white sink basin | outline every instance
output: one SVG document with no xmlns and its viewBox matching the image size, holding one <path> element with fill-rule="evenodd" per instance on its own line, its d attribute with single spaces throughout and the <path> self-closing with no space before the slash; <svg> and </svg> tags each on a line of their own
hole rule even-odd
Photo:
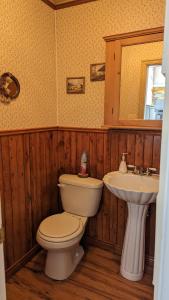
<svg viewBox="0 0 169 300">
<path fill-rule="evenodd" d="M 137 204 L 148 204 L 154 202 L 155 202 L 159 187 L 159 180 L 157 176 L 144 176 L 136 175 L 129 173 L 123 174 L 117 171 L 106 174 L 103 179 L 103 180 L 108 189 L 117 197 L 125 201 L 130 202 Z"/>
<path fill-rule="evenodd" d="M 120 271 L 122 276 L 130 280 L 137 281 L 143 277 L 145 257 L 145 229 L 146 219 L 148 207 L 150 203 L 155 202 L 158 191 L 159 185 L 159 178 L 156 176 L 145 176 L 130 174 L 132 173 L 123 174 L 117 171 L 106 174 L 103 179 L 103 180 L 108 189 L 117 197 L 127 202 L 128 210 L 128 216 L 126 229 L 121 260 L 121 264 Z"/>
</svg>

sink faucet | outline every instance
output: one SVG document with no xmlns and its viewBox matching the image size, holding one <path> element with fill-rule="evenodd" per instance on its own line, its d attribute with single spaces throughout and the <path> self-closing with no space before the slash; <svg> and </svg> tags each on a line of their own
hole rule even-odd
<svg viewBox="0 0 169 300">
<path fill-rule="evenodd" d="M 147 175 L 147 172 L 144 171 L 146 170 L 142 167 L 140 167 L 139 170 L 139 175 L 144 176 L 142 175 Z"/>
<path fill-rule="evenodd" d="M 140 169 L 136 166 L 134 166 L 133 174 L 139 175 L 140 173 Z"/>
<path fill-rule="evenodd" d="M 147 168 L 135 166 L 136 165 L 129 165 L 127 166 L 128 172 L 130 172 L 134 174 L 143 176 L 144 175 L 148 176 L 155 175 L 159 175 L 159 173 L 157 169 L 155 168 L 148 168 L 147 166 Z"/>
<path fill-rule="evenodd" d="M 139 167 L 135 166 L 134 169 L 133 173 L 137 175 L 139 175 L 144 176 L 142 175 L 147 175 L 146 171 L 143 167 Z"/>
</svg>

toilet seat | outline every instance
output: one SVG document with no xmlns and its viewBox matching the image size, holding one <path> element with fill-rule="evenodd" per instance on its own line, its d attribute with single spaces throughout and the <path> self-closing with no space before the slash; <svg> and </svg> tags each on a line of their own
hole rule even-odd
<svg viewBox="0 0 169 300">
<path fill-rule="evenodd" d="M 62 213 L 53 215 L 47 218 L 43 221 L 40 224 L 38 232 L 41 238 L 47 241 L 55 243 L 64 242 L 68 241 L 76 237 L 81 234 L 85 226 L 84 225 L 86 222 L 87 218 L 78 216 L 64 212 Z"/>
</svg>

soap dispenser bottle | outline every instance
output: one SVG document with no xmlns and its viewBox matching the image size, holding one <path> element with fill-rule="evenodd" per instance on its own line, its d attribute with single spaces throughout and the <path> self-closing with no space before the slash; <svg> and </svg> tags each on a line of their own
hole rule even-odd
<svg viewBox="0 0 169 300">
<path fill-rule="evenodd" d="M 119 166 L 119 172 L 122 173 L 127 173 L 127 166 L 125 158 L 125 154 L 126 155 L 129 153 L 122 153 L 122 159 Z"/>
</svg>

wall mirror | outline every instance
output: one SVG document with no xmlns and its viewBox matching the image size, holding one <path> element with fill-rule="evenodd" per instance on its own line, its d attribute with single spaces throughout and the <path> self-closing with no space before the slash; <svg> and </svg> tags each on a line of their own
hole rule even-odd
<svg viewBox="0 0 169 300">
<path fill-rule="evenodd" d="M 111 36 L 105 37 L 106 45 L 106 66 L 105 99 L 105 110 L 104 119 L 105 125 L 115 125 L 145 127 L 155 127 L 160 128 L 162 124 L 163 113 L 163 109 L 165 98 L 165 78 L 162 74 L 163 31 L 163 27 Z"/>
</svg>

